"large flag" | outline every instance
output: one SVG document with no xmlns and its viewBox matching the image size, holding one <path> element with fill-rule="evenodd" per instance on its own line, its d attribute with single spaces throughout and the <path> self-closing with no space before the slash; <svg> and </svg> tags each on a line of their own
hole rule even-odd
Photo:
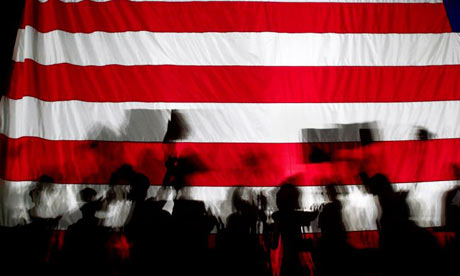
<svg viewBox="0 0 460 276">
<path fill-rule="evenodd" d="M 413 218 L 421 227 L 443 226 L 443 194 L 457 185 L 451 165 L 460 162 L 460 34 L 453 32 L 459 23 L 453 18 L 455 1 L 427 0 L 383 0 L 171 1 L 139 0 L 127 1 L 27 0 L 13 55 L 14 66 L 9 89 L 0 102 L 1 176 L 1 224 L 11 226 L 28 221 L 28 190 L 42 173 L 51 176 L 57 184 L 39 210 L 44 218 L 62 215 L 61 228 L 76 220 L 72 215 L 79 205 L 78 191 L 89 185 L 102 194 L 107 190 L 110 174 L 124 163 L 148 176 L 152 185 L 150 195 L 155 197 L 166 171 L 165 163 L 174 144 L 174 155 L 197 158 L 204 169 L 188 174 L 184 196 L 204 201 L 208 209 L 224 220 L 232 210 L 230 198 L 235 187 L 245 187 L 248 200 L 255 200 L 253 195 L 264 194 L 269 200 L 268 213 L 276 209 L 273 192 L 286 179 L 301 187 L 303 208 L 309 209 L 328 201 L 324 186 L 332 181 L 340 183 L 345 225 L 350 233 L 363 233 L 377 229 L 378 208 L 373 197 L 365 192 L 357 174 L 362 170 L 387 174 L 397 190 L 406 190 Z M 187 131 L 164 144 L 167 126 L 178 115 Z M 122 225 L 125 218 L 123 206 L 113 208 L 119 219 L 110 220 L 110 214 L 106 214 L 109 225 Z M 317 232 L 319 228 L 314 224 L 306 231 Z"/>
</svg>

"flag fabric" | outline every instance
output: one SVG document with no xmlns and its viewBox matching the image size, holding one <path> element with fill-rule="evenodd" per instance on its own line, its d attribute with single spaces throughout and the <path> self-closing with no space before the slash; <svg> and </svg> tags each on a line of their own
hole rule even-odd
<svg viewBox="0 0 460 276">
<path fill-rule="evenodd" d="M 179 113 L 187 128 L 187 134 L 174 141 L 178 156 L 196 156 L 207 169 L 187 176 L 187 197 L 205 201 L 205 205 L 224 220 L 232 210 L 230 197 L 234 187 L 246 187 L 250 193 L 263 193 L 269 198 L 269 210 L 277 209 L 272 193 L 286 178 L 301 186 L 303 208 L 310 209 L 327 201 L 324 184 L 339 181 L 346 229 L 355 235 L 355 245 L 367 247 L 364 233 L 377 229 L 378 210 L 374 197 L 366 193 L 357 175 L 362 169 L 386 174 L 398 190 L 407 190 L 413 218 L 421 227 L 443 226 L 442 195 L 457 184 L 451 165 L 460 162 L 460 36 L 457 30 L 452 1 L 428 0 L 394 0 L 188 1 L 121 0 L 115 1 L 27 0 L 13 55 L 14 66 L 9 89 L 0 102 L 1 176 L 1 225 L 13 226 L 27 219 L 27 190 L 40 175 L 47 174 L 57 182 L 56 189 L 49 194 L 51 205 L 41 206 L 42 215 L 52 217 L 63 213 L 62 228 L 73 222 L 72 211 L 78 208 L 77 192 L 89 185 L 101 193 L 107 190 L 110 174 L 124 163 L 149 177 L 151 184 L 150 195 L 155 196 L 165 174 L 167 155 L 163 141 L 173 109 Z M 360 146 L 360 130 L 364 126 L 371 128 L 374 142 L 364 147 Z M 311 157 L 318 147 L 332 162 L 315 162 Z M 419 142 L 416 134 L 422 128 L 433 138 Z M 315 223 L 307 231 L 319 232 Z M 123 217 L 112 225 L 123 224 Z"/>
</svg>

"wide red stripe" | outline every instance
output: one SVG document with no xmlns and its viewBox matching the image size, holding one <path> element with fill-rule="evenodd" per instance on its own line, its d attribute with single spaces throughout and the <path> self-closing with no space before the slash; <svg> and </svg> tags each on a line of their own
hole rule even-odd
<svg viewBox="0 0 460 276">
<path fill-rule="evenodd" d="M 115 32 L 130 31 L 174 32 L 261 32 L 265 31 L 278 32 L 303 32 L 368 33 L 437 33 L 452 32 L 443 3 L 434 4 L 424 3 L 415 4 L 363 3 L 288 3 L 266 2 L 240 2 L 236 1 L 224 2 L 149 2 L 113 1 L 99 3 L 90 1 L 84 1 L 77 3 L 65 3 L 56 0 L 43 3 L 36 1 L 27 1 L 23 26 L 30 25 L 42 32 L 47 32 L 58 29 L 70 32 L 80 32 L 87 33 L 97 31 Z"/>
<path fill-rule="evenodd" d="M 460 100 L 460 66 L 455 65 L 441 66 L 383 67 L 288 67 L 218 66 L 124 66 L 117 65 L 99 66 L 79 66 L 67 64 L 61 64 L 45 66 L 27 59 L 24 63 L 15 63 L 8 96 L 14 99 L 31 96 L 48 101 L 77 100 L 96 102 L 122 102 L 131 101 L 154 102 L 235 102 L 258 103 L 292 103 L 357 102 L 391 102 Z"/>
<path fill-rule="evenodd" d="M 294 143 L 278 144 L 256 143 L 180 143 L 175 145 L 181 156 L 194 156 L 200 160 L 202 169 L 197 173 L 189 177 L 190 185 L 205 186 L 276 186 L 287 177 L 294 176 L 297 185 L 324 185 L 326 181 L 340 179 L 346 184 L 359 184 L 358 171 L 364 167 L 369 173 L 384 172 L 394 182 L 438 181 L 455 179 L 451 167 L 452 163 L 460 163 L 460 139 L 440 139 L 427 142 L 411 141 L 399 141 L 375 143 L 365 148 L 358 148 L 357 143 L 324 143 L 320 144 Z M 111 172 L 124 163 L 132 164 L 135 168 L 149 176 L 153 185 L 161 184 L 165 172 L 164 161 L 169 150 L 167 145 L 158 143 L 71 141 L 52 141 L 31 137 L 11 139 L 1 135 L 1 178 L 13 181 L 23 181 L 36 179 L 43 173 L 51 175 L 59 183 L 107 183 Z M 336 161 L 332 163 L 310 163 L 308 157 L 313 146 L 320 147 L 327 152 L 332 152 Z"/>
</svg>

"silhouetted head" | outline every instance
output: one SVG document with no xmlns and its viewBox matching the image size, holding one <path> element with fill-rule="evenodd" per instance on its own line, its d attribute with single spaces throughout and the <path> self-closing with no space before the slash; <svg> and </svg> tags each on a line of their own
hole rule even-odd
<svg viewBox="0 0 460 276">
<path fill-rule="evenodd" d="M 389 193 L 393 193 L 393 189 L 392 188 L 391 183 L 385 175 L 378 173 L 368 179 L 364 184 L 370 193 L 374 195 L 383 195 Z"/>
<path fill-rule="evenodd" d="M 243 187 L 237 187 L 234 191 L 231 198 L 233 207 L 235 211 L 245 213 L 249 212 L 253 207 L 255 207 L 252 201 L 252 195 L 250 190 Z"/>
<path fill-rule="evenodd" d="M 328 196 L 330 201 L 336 201 L 337 199 L 338 192 L 337 191 L 337 184 L 335 183 L 331 183 L 326 186 L 326 192 Z"/>
<path fill-rule="evenodd" d="M 132 182 L 134 178 L 135 173 L 131 165 L 127 164 L 122 165 L 122 166 L 112 173 L 110 179 L 109 184 L 113 186 L 114 185 L 131 185 Z"/>
<path fill-rule="evenodd" d="M 97 194 L 97 193 L 94 189 L 87 187 L 80 191 L 80 197 L 82 201 L 87 203 L 93 201 L 95 198 Z"/>
<path fill-rule="evenodd" d="M 131 165 L 125 164 L 112 173 L 110 177 L 109 184 L 110 189 L 107 191 L 106 198 L 107 201 L 113 201 L 122 200 L 126 199 L 127 195 L 127 187 L 131 186 L 134 179 L 135 172 Z"/>
<path fill-rule="evenodd" d="M 142 201 L 146 198 L 148 190 L 150 186 L 150 182 L 148 178 L 148 177 L 143 174 L 139 173 L 136 173 L 133 178 L 133 180 L 131 184 L 131 189 L 128 196 L 130 200 L 137 201 Z"/>
<path fill-rule="evenodd" d="M 290 183 L 284 183 L 280 188 L 276 195 L 276 202 L 277 206 L 280 211 L 291 211 L 300 208 L 299 201 L 301 193 L 299 189 L 294 185 Z"/>
<path fill-rule="evenodd" d="M 37 203 L 40 201 L 40 196 L 43 191 L 48 190 L 52 190 L 53 186 L 55 182 L 54 179 L 47 175 L 42 175 L 37 179 L 37 183 L 36 185 L 29 193 L 30 196 L 32 200 L 32 202 Z"/>
<path fill-rule="evenodd" d="M 79 192 L 81 200 L 86 203 L 80 209 L 84 218 L 92 218 L 97 211 L 101 209 L 102 205 L 102 201 L 96 201 L 96 197 L 97 193 L 94 189 L 88 187 L 84 189 Z"/>
</svg>

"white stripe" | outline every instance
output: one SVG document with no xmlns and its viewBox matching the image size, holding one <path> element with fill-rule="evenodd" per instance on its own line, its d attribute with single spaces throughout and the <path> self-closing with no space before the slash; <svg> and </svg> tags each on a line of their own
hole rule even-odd
<svg viewBox="0 0 460 276">
<path fill-rule="evenodd" d="M 268 104 L 216 103 L 151 103 L 133 102 L 111 103 L 97 103 L 77 101 L 68 101 L 48 102 L 30 97 L 14 100 L 3 97 L 0 103 L 1 116 L 0 132 L 12 138 L 31 136 L 54 140 L 95 140 L 128 141 L 163 141 L 171 109 L 179 109 L 188 130 L 188 134 L 183 141 L 194 142 L 272 142 L 359 141 L 359 135 L 357 131 L 345 129 L 337 133 L 325 133 L 325 131 L 304 131 L 302 136 L 302 129 L 327 129 L 336 128 L 338 124 L 350 124 L 370 122 L 380 130 L 376 140 L 411 140 L 415 138 L 416 127 L 424 127 L 434 134 L 436 138 L 460 138 L 460 101 L 381 103 L 372 103 Z"/>
<path fill-rule="evenodd" d="M 265 2 L 307 2 L 305 3 L 312 2 L 320 2 L 343 3 L 442 3 L 443 0 L 263 0 Z M 129 1 L 136 2 L 212 2 L 231 2 L 235 1 L 242 2 L 257 2 L 262 0 L 131 0 Z M 61 2 L 72 3 L 77 3 L 85 0 L 60 0 Z M 90 0 L 96 2 L 108 2 L 113 0 Z M 48 1 L 48 0 L 37 0 L 43 3 Z"/>
<path fill-rule="evenodd" d="M 394 184 L 394 188 L 399 191 L 409 191 L 408 202 L 413 218 L 420 226 L 429 227 L 441 226 L 443 222 L 443 195 L 458 184 L 454 181 L 442 181 L 440 182 L 433 182 Z M 373 196 L 366 193 L 364 187 L 360 185 L 339 187 L 340 193 L 339 198 L 343 205 L 343 217 L 347 231 L 370 230 L 378 229 L 375 224 L 379 214 L 377 202 Z M 92 185 L 60 184 L 54 186 L 53 191 L 48 191 L 45 196 L 48 200 L 37 207 L 38 213 L 44 217 L 55 217 L 59 215 L 64 215 L 60 223 L 63 228 L 76 221 L 80 216 L 77 210 L 81 203 L 77 196 L 79 191 L 88 186 L 98 191 L 99 196 L 103 196 L 108 189 L 108 185 Z M 33 184 L 32 182 L 15 182 L 0 180 L 0 194 L 4 194 L 3 205 L 3 211 L 0 224 L 10 226 L 16 225 L 19 221 L 28 219 L 27 210 L 32 208 L 28 194 Z M 231 202 L 232 194 L 238 188 L 226 187 L 186 187 L 182 194 L 182 198 L 204 201 L 206 207 L 225 222 L 227 217 L 233 212 Z M 301 204 L 304 209 L 309 210 L 328 201 L 324 187 L 299 187 L 302 193 Z M 255 188 L 251 187 L 241 187 L 243 199 L 251 201 L 257 200 L 257 194 L 263 194 L 267 197 L 268 203 L 267 214 L 273 213 L 276 209 L 275 195 L 278 188 L 274 187 Z M 111 210 L 118 210 L 119 213 L 99 214 L 100 217 L 105 217 L 112 222 L 117 221 L 119 226 L 123 224 L 128 214 L 130 203 L 120 203 Z M 159 186 L 152 186 L 149 191 L 149 197 L 156 197 L 161 193 L 160 199 L 172 200 L 172 191 L 162 189 L 159 194 Z M 318 232 L 317 220 L 308 231 Z M 172 202 L 169 202 L 167 208 L 171 209 Z"/>
<path fill-rule="evenodd" d="M 131 65 L 234 65 L 257 66 L 391 66 L 460 64 L 460 33 L 426 34 L 340 34 L 326 33 L 322 34 L 310 33 L 292 34 L 280 33 L 154 33 L 145 31 L 116 33 L 96 32 L 90 34 L 55 31 L 40 33 L 28 25 L 25 29 L 19 30 L 15 49 L 14 60 L 21 62 L 28 58 L 45 65 L 64 63 L 79 65 L 106 65 L 110 64 Z"/>
</svg>

